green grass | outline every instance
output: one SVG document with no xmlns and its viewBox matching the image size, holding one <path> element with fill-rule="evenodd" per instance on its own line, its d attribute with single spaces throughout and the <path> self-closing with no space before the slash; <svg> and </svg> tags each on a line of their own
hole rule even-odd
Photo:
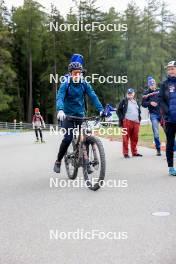
<svg viewBox="0 0 176 264">
<path fill-rule="evenodd" d="M 139 140 L 139 145 L 143 145 L 145 146 L 152 147 L 153 145 L 153 134 L 151 125 L 145 125 L 147 126 L 142 126 L 140 127 Z M 166 140 L 165 134 L 162 128 L 160 126 L 159 132 L 160 136 L 160 140 L 161 142 L 165 142 Z"/>
<path fill-rule="evenodd" d="M 146 126 L 142 126 L 141 125 L 140 130 L 139 136 L 141 140 L 153 140 L 153 136 L 152 127 L 149 125 L 144 125 Z M 160 130 L 160 137 L 161 141 L 165 141 L 165 134 L 162 128 L 160 126 L 159 132 Z"/>
<path fill-rule="evenodd" d="M 0 132 L 28 132 L 32 130 L 28 129 L 22 129 L 24 130 L 16 129 L 17 130 L 11 129 L 0 129 Z"/>
<path fill-rule="evenodd" d="M 143 146 L 152 147 L 153 147 L 153 134 L 151 125 L 142 125 L 140 126 L 139 139 L 139 145 Z M 119 131 L 119 127 L 115 126 L 112 128 L 114 129 L 113 132 L 114 132 L 112 136 L 107 134 L 107 128 L 105 128 L 106 133 L 101 137 L 110 138 L 113 140 L 122 141 L 122 137 L 121 135 L 117 135 Z M 165 134 L 162 128 L 160 126 L 160 138 L 161 142 L 165 142 L 166 138 L 165 139 Z"/>
<path fill-rule="evenodd" d="M 14 132 L 14 130 L 12 129 L 0 129 L 0 132 Z"/>
</svg>

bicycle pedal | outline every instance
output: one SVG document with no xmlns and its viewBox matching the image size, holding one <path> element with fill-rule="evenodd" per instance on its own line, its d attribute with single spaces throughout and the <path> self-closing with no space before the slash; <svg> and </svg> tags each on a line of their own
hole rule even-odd
<svg viewBox="0 0 176 264">
<path fill-rule="evenodd" d="M 94 166 L 99 165 L 99 161 L 98 160 L 94 160 L 91 162 L 92 166 Z"/>
<path fill-rule="evenodd" d="M 94 170 L 92 169 L 90 165 L 87 165 L 87 172 L 88 174 L 92 174 Z"/>
</svg>

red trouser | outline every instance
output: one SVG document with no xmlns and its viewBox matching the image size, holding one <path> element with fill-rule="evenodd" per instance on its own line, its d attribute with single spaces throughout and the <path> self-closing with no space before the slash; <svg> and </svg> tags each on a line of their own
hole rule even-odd
<svg viewBox="0 0 176 264">
<path fill-rule="evenodd" d="M 140 123 L 138 123 L 133 121 L 127 120 L 129 119 L 124 119 L 123 122 L 123 128 L 126 128 L 127 130 L 127 135 L 123 135 L 123 153 L 124 155 L 128 154 L 128 144 L 130 138 L 131 147 L 131 151 L 132 155 L 138 154 L 137 153 L 137 148 L 138 138 Z"/>
</svg>

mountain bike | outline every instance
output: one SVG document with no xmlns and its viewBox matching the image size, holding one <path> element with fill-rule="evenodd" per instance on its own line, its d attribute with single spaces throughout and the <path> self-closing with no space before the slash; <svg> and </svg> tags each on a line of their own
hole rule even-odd
<svg viewBox="0 0 176 264">
<path fill-rule="evenodd" d="M 66 118 L 71 121 L 80 122 L 80 124 L 77 128 L 76 133 L 73 133 L 73 138 L 71 143 L 64 157 L 65 165 L 68 177 L 73 180 L 77 177 L 79 167 L 83 167 L 83 173 L 84 179 L 88 188 L 94 191 L 98 190 L 102 185 L 105 177 L 106 165 L 105 154 L 104 150 L 103 145 L 100 139 L 92 135 L 92 130 L 89 124 L 90 121 L 94 121 L 95 126 L 99 122 L 100 118 L 98 117 L 85 117 L 67 116 Z"/>
</svg>

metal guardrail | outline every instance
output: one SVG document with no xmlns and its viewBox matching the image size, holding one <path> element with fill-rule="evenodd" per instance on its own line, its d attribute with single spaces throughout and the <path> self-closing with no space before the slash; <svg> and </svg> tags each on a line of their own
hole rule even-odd
<svg viewBox="0 0 176 264">
<path fill-rule="evenodd" d="M 12 123 L 8 122 L 0 122 L 0 129 L 5 130 L 13 130 L 18 131 L 16 130 L 20 131 L 27 130 L 32 130 L 33 128 L 32 123 L 27 123 L 21 122 L 17 123 L 17 122 Z M 49 124 L 45 124 L 46 126 L 46 130 L 49 130 L 51 125 Z"/>
</svg>

